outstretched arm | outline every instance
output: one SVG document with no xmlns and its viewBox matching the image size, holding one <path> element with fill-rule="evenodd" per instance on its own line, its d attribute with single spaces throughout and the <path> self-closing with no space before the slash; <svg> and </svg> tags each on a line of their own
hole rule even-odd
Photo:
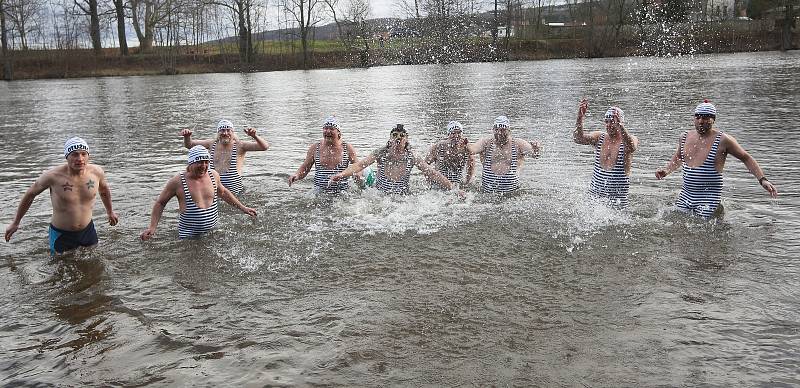
<svg viewBox="0 0 800 388">
<path fill-rule="evenodd" d="M 726 141 L 726 151 L 744 163 L 752 175 L 757 178 L 760 185 L 769 193 L 772 198 L 776 198 L 778 194 L 777 190 L 767 178 L 757 161 L 742 147 L 738 143 L 732 136 L 726 135 L 724 137 Z"/>
<path fill-rule="evenodd" d="M 102 168 L 98 167 L 99 180 L 98 191 L 102 202 L 106 211 L 108 218 L 109 224 L 114 227 L 118 222 L 118 216 L 113 210 L 111 195 L 111 191 Z"/>
<path fill-rule="evenodd" d="M 468 153 L 467 156 L 468 160 L 467 161 L 467 173 L 466 177 L 465 184 L 469 184 L 472 180 L 474 176 L 475 169 L 475 165 L 476 163 L 474 155 Z"/>
<path fill-rule="evenodd" d="M 37 179 L 31 187 L 29 187 L 23 195 L 18 206 L 15 216 L 11 224 L 6 228 L 5 235 L 5 241 L 10 241 L 11 237 L 18 229 L 21 220 L 27 212 L 32 204 L 36 196 L 37 196 L 45 190 L 50 187 L 51 181 L 51 176 L 49 172 L 46 172 Z"/>
<path fill-rule="evenodd" d="M 176 195 L 176 188 L 178 184 L 179 177 L 174 177 L 169 180 L 164 188 L 159 195 L 154 204 L 151 213 L 151 218 L 149 226 L 140 235 L 141 240 L 147 240 L 154 236 L 159 222 L 166 204 Z"/>
<path fill-rule="evenodd" d="M 539 158 L 541 149 L 541 144 L 537 141 L 528 141 L 520 139 L 516 139 L 517 143 L 516 143 L 519 150 L 522 155 L 534 158 Z"/>
<path fill-rule="evenodd" d="M 447 178 L 421 158 L 415 157 L 414 160 L 415 164 L 419 170 L 423 172 L 429 180 L 433 181 L 440 185 L 440 186 L 449 190 L 453 190 L 454 186 Z"/>
<path fill-rule="evenodd" d="M 306 158 L 295 173 L 295 174 L 288 178 L 288 184 L 290 188 L 293 183 L 306 177 L 310 171 L 314 163 L 315 144 L 312 144 L 307 151 Z"/>
<path fill-rule="evenodd" d="M 340 180 L 353 175 L 358 172 L 362 171 L 362 170 L 376 161 L 375 153 L 373 153 L 368 156 L 352 164 L 345 170 L 340 173 L 331 176 L 329 184 L 332 183 L 337 182 Z"/>
<path fill-rule="evenodd" d="M 266 151 L 269 147 L 269 143 L 264 139 L 258 135 L 256 129 L 252 128 L 245 128 L 245 133 L 255 141 L 242 142 L 242 151 Z"/>
<path fill-rule="evenodd" d="M 247 207 L 243 204 L 240 201 L 237 197 L 221 184 L 219 174 L 214 171 L 213 174 L 213 179 L 215 179 L 218 190 L 219 196 L 227 203 L 235 207 L 244 213 L 254 217 L 257 215 L 255 209 Z"/>
<path fill-rule="evenodd" d="M 679 168 L 681 160 L 680 154 L 681 142 L 682 136 L 680 140 L 679 138 L 677 149 L 665 166 L 657 170 L 655 173 L 656 178 L 660 180 L 665 178 L 665 177 Z"/>
<path fill-rule="evenodd" d="M 468 153 L 471 155 L 478 154 L 484 151 L 485 148 L 487 143 L 492 139 L 491 137 L 487 137 L 479 140 L 477 142 L 468 144 L 467 147 Z"/>
</svg>

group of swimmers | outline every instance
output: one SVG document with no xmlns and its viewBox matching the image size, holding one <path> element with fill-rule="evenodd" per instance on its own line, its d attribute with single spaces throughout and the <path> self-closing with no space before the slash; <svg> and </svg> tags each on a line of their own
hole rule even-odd
<svg viewBox="0 0 800 388">
<path fill-rule="evenodd" d="M 409 145 L 408 131 L 399 123 L 390 130 L 388 143 L 359 160 L 355 148 L 342 140 L 342 133 L 336 118 L 331 115 L 322 125 L 323 139 L 308 146 L 305 159 L 296 172 L 288 178 L 289 186 L 305 177 L 314 168 L 314 188 L 322 193 L 335 194 L 349 190 L 349 177 L 353 176 L 359 185 L 365 185 L 363 171 L 377 162 L 374 187 L 385 194 L 410 194 L 409 179 L 414 165 L 436 186 L 463 194 L 462 188 L 473 179 L 476 153 L 482 162 L 481 190 L 488 193 L 510 193 L 519 189 L 519 175 L 526 157 L 537 158 L 541 150 L 541 143 L 512 137 L 509 119 L 505 116 L 496 117 L 492 127 L 493 135 L 471 143 L 463 135 L 463 126 L 457 121 L 448 122 L 447 138 L 432 145 L 426 157 L 418 156 Z M 177 197 L 179 205 L 178 235 L 180 239 L 200 236 L 215 228 L 218 220 L 219 198 L 254 218 L 257 211 L 244 205 L 237 197 L 243 190 L 241 173 L 245 154 L 250 151 L 266 151 L 270 145 L 251 128 L 244 129 L 253 141 L 242 141 L 235 135 L 233 124 L 226 119 L 218 122 L 216 139 L 192 140 L 192 130 L 181 131 L 185 148 L 189 148 L 186 169 L 170 179 L 152 206 L 150 225 L 139 235 L 143 241 L 153 237 L 164 209 L 172 197 Z M 49 231 L 51 254 L 62 253 L 79 247 L 95 245 L 98 241 L 92 218 L 93 205 L 98 192 L 105 208 L 110 226 L 117 225 L 118 217 L 113 210 L 110 191 L 103 169 L 89 162 L 89 146 L 83 139 L 77 137 L 67 140 L 63 149 L 66 163 L 44 172 L 23 195 L 13 220 L 5 232 L 5 240 L 9 241 L 37 195 L 49 188 L 53 210 Z M 761 186 L 774 198 L 778 193 L 756 161 L 738 143 L 734 137 L 715 128 L 716 107 L 706 100 L 694 109 L 694 131 L 682 132 L 675 152 L 665 166 L 654 173 L 659 181 L 682 166 L 683 185 L 676 204 L 678 210 L 705 218 L 713 217 L 721 206 L 722 172 L 728 153 L 742 161 Z M 605 131 L 584 132 L 583 121 L 590 105 L 584 98 L 580 103 L 573 138 L 576 143 L 594 147 L 594 169 L 588 193 L 615 209 L 627 208 L 632 156 L 638 147 L 638 139 L 625 128 L 624 110 L 613 106 L 604 113 Z"/>
</svg>

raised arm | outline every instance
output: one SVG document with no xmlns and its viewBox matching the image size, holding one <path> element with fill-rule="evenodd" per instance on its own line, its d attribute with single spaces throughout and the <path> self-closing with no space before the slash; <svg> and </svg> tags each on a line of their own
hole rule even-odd
<svg viewBox="0 0 800 388">
<path fill-rule="evenodd" d="M 109 223 L 112 227 L 118 223 L 118 216 L 113 210 L 111 195 L 111 191 L 102 168 L 97 167 L 98 171 L 99 184 L 98 185 L 98 190 L 101 200 L 106 211 Z"/>
<path fill-rule="evenodd" d="M 14 218 L 5 231 L 5 241 L 8 242 L 14 233 L 18 230 L 21 220 L 27 212 L 32 204 L 35 197 L 51 186 L 52 178 L 51 172 L 48 171 L 43 174 L 26 190 L 21 199 Z"/>
<path fill-rule="evenodd" d="M 638 149 L 638 144 L 639 142 L 637 137 L 629 133 L 626 129 L 622 123 L 618 123 L 618 128 L 622 137 L 623 143 L 624 143 L 626 152 L 633 153 Z"/>
<path fill-rule="evenodd" d="M 492 137 L 488 137 L 481 139 L 474 143 L 469 143 L 467 146 L 468 153 L 471 155 L 478 154 L 484 151 L 486 144 L 492 140 Z"/>
<path fill-rule="evenodd" d="M 597 143 L 597 139 L 598 139 L 600 135 L 593 132 L 588 134 L 584 132 L 583 123 L 589 104 L 587 99 L 583 98 L 580 103 L 577 116 L 576 123 L 576 127 L 573 133 L 573 139 L 575 143 L 580 144 L 589 145 L 589 144 L 593 145 Z"/>
<path fill-rule="evenodd" d="M 681 164 L 681 160 L 680 153 L 681 144 L 684 134 L 679 138 L 677 147 L 675 152 L 665 166 L 657 170 L 655 173 L 656 178 L 660 180 L 665 178 L 665 177 L 679 168 Z"/>
<path fill-rule="evenodd" d="M 247 207 L 232 193 L 221 184 L 218 172 L 212 170 L 212 176 L 216 183 L 216 184 L 220 198 L 230 205 L 235 207 L 244 213 L 249 215 L 256 218 L 256 213 L 255 209 Z"/>
<path fill-rule="evenodd" d="M 269 143 L 264 139 L 258 135 L 256 129 L 252 128 L 245 128 L 245 133 L 255 141 L 242 142 L 242 151 L 266 151 L 269 147 Z"/>
<path fill-rule="evenodd" d="M 539 158 L 541 149 L 541 144 L 537 141 L 528 141 L 521 139 L 515 139 L 519 152 L 524 156 L 528 156 L 534 158 Z"/>
<path fill-rule="evenodd" d="M 769 193 L 771 197 L 776 198 L 778 194 L 777 190 L 767 178 L 757 161 L 742 147 L 738 143 L 735 138 L 726 134 L 724 136 L 725 150 L 730 154 L 734 156 L 745 164 L 749 171 L 758 181 L 761 186 Z"/>
<path fill-rule="evenodd" d="M 151 218 L 149 226 L 140 235 L 141 240 L 147 240 L 154 236 L 164 209 L 172 197 L 176 196 L 177 190 L 180 184 L 179 181 L 180 180 L 179 176 L 175 176 L 169 180 L 157 198 L 153 206 L 151 213 Z"/>
<path fill-rule="evenodd" d="M 184 129 L 179 133 L 183 138 L 183 143 L 185 148 L 189 149 L 197 145 L 201 145 L 209 149 L 214 140 L 195 140 L 191 138 L 193 131 L 192 129 Z"/>
<path fill-rule="evenodd" d="M 314 156 L 316 145 L 316 143 L 309 146 L 305 159 L 298 169 L 293 175 L 288 178 L 288 184 L 290 188 L 293 183 L 306 177 L 309 172 L 314 164 L 315 160 Z"/>
</svg>

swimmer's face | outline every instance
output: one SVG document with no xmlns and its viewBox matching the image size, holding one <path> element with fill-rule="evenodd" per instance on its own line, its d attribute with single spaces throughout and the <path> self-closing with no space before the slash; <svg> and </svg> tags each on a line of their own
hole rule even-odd
<svg viewBox="0 0 800 388">
<path fill-rule="evenodd" d="M 453 129 L 448 136 L 448 138 L 452 144 L 456 144 L 459 143 L 462 138 L 462 131 L 459 129 Z"/>
<path fill-rule="evenodd" d="M 399 132 L 393 132 L 389 135 L 392 139 L 392 144 L 400 146 L 405 146 L 407 139 L 408 141 L 408 137 L 405 132 L 401 132 L 397 131 Z"/>
<path fill-rule="evenodd" d="M 510 131 L 509 127 L 505 126 L 494 126 L 493 129 L 494 137 L 497 142 L 502 144 L 503 143 L 507 142 L 510 135 Z"/>
<path fill-rule="evenodd" d="M 191 164 L 187 166 L 187 170 L 195 175 L 201 175 L 207 173 L 209 165 L 209 161 L 205 160 L 201 161 L 199 161 Z"/>
<path fill-rule="evenodd" d="M 218 136 L 220 140 L 221 141 L 225 144 L 228 144 L 232 139 L 233 132 L 232 129 L 228 128 L 222 128 L 218 130 Z"/>
<path fill-rule="evenodd" d="M 66 159 L 69 167 L 73 169 L 80 170 L 84 168 L 88 164 L 89 156 L 88 152 L 84 150 L 78 150 L 72 152 L 68 155 Z"/>
<path fill-rule="evenodd" d="M 325 126 L 327 127 L 323 127 L 323 137 L 327 139 L 336 139 L 334 138 L 340 137 L 340 133 L 338 129 L 334 127 L 330 126 Z"/>
<path fill-rule="evenodd" d="M 704 134 L 710 131 L 715 121 L 714 117 L 710 115 L 701 114 L 697 114 L 694 119 L 694 123 L 696 131 L 701 134 Z"/>
<path fill-rule="evenodd" d="M 618 129 L 618 121 L 614 118 L 606 118 L 605 121 L 604 119 L 607 132 L 612 135 L 616 133 Z"/>
</svg>

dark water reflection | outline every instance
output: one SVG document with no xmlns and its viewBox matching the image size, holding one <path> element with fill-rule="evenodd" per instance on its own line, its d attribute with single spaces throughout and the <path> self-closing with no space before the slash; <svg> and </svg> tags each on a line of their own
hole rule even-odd
<svg viewBox="0 0 800 388">
<path fill-rule="evenodd" d="M 0 84 L 0 140 L 4 145 L 1 193 L 7 202 L 2 224 L 8 224 L 20 196 L 40 171 L 63 160 L 59 154 L 65 139 L 78 133 L 89 141 L 94 161 L 106 168 L 121 225 L 108 228 L 100 205 L 96 216 L 101 242 L 96 249 L 57 259 L 49 259 L 45 236 L 50 212 L 46 193 L 36 200 L 11 244 L 0 244 L 0 381 L 1 385 L 116 386 L 148 385 L 269 386 L 502 385 L 537 386 L 798 386 L 798 328 L 798 155 L 800 112 L 794 101 L 800 90 L 798 53 L 762 53 L 658 59 L 641 58 L 390 67 L 356 70 L 29 81 Z M 310 178 L 289 189 L 284 181 L 300 164 L 308 144 L 320 137 L 319 123 L 332 112 L 339 117 L 345 137 L 363 156 L 386 141 L 388 128 L 401 121 L 411 130 L 411 143 L 421 150 L 442 136 L 447 120 L 460 119 L 472 140 L 486 135 L 494 115 L 508 114 L 517 136 L 540 139 L 547 149 L 540 160 L 526 164 L 522 194 L 506 199 L 487 198 L 472 190 L 464 202 L 442 193 L 425 191 L 421 176 L 412 177 L 415 195 L 399 200 L 361 192 L 335 202 L 309 197 Z M 185 156 L 178 130 L 194 126 L 200 137 L 213 135 L 213 123 L 221 117 L 260 128 L 273 148 L 248 157 L 243 201 L 260 212 L 254 221 L 224 206 L 221 228 L 203 240 L 176 241 L 176 202 L 169 205 L 154 241 L 139 243 L 154 198 L 168 177 L 180 170 Z M 678 135 L 691 126 L 691 110 L 702 97 L 714 100 L 720 112 L 718 126 L 734 135 L 759 161 L 782 195 L 770 201 L 741 163 L 730 157 L 725 171 L 725 219 L 716 223 L 699 222 L 669 212 L 681 185 L 678 173 L 659 183 L 651 176 L 676 147 Z M 613 103 L 625 108 L 629 128 L 642 140 L 633 165 L 630 211 L 620 214 L 598 207 L 585 199 L 593 159 L 590 150 L 570 142 L 577 102 L 584 94 L 592 100 L 588 127 L 599 128 L 605 107 Z"/>
</svg>

